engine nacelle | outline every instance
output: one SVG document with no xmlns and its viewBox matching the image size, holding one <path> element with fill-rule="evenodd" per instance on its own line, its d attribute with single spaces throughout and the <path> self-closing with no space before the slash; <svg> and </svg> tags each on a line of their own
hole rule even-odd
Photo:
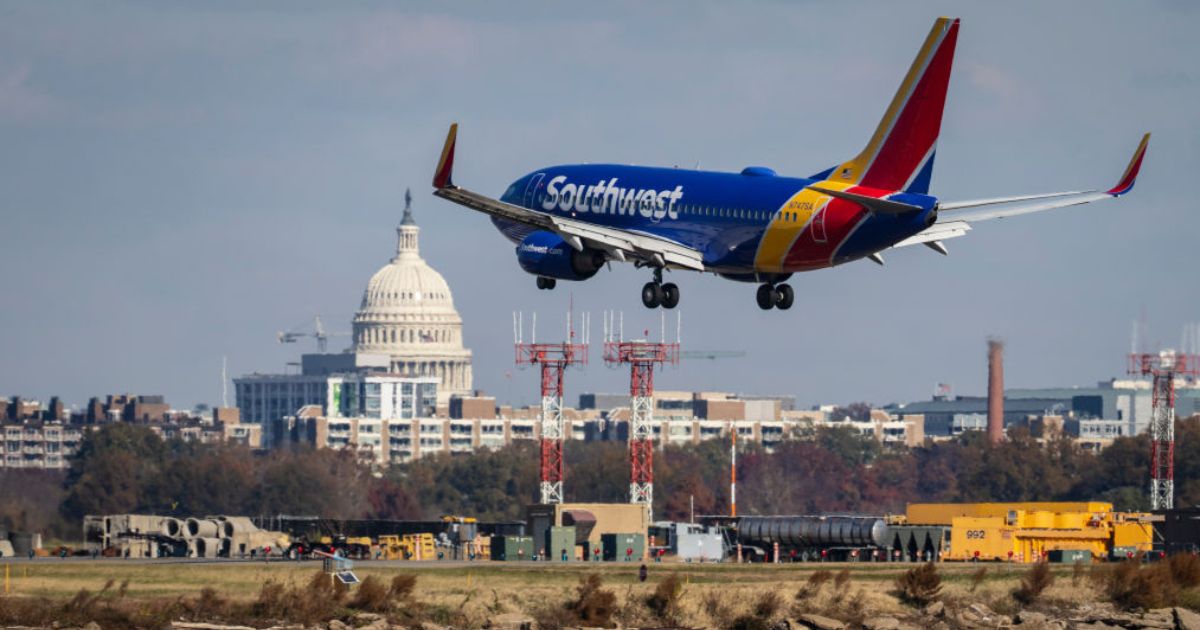
<svg viewBox="0 0 1200 630">
<path fill-rule="evenodd" d="M 531 274 L 551 278 L 576 281 L 585 280 L 595 275 L 606 262 L 606 255 L 600 250 L 586 248 L 582 251 L 577 251 L 556 234 L 544 231 L 536 231 L 527 236 L 516 248 L 517 259 L 522 269 Z"/>
</svg>

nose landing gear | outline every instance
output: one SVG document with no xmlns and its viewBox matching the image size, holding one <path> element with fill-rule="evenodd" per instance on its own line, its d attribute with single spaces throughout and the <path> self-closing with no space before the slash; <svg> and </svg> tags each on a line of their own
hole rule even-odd
<svg viewBox="0 0 1200 630">
<path fill-rule="evenodd" d="M 539 290 L 551 290 L 555 288 L 556 284 L 556 280 L 553 278 L 538 276 L 536 279 L 536 285 Z"/>
<path fill-rule="evenodd" d="M 673 283 L 662 283 L 662 268 L 654 268 L 654 280 L 645 284 L 642 289 L 641 297 L 644 306 L 652 309 L 660 306 L 667 309 L 674 309 L 680 302 L 680 289 Z"/>
<path fill-rule="evenodd" d="M 794 290 L 787 284 L 783 284 L 775 285 L 768 283 L 760 285 L 757 291 L 756 300 L 759 307 L 764 310 L 769 310 L 773 308 L 778 308 L 781 310 L 786 310 L 790 308 L 794 302 Z"/>
</svg>

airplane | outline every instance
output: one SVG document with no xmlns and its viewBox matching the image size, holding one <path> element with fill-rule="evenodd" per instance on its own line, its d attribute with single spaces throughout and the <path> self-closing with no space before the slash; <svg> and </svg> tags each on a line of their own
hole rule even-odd
<svg viewBox="0 0 1200 630">
<path fill-rule="evenodd" d="M 515 245 L 519 266 L 536 277 L 538 289 L 554 289 L 557 280 L 578 281 L 589 279 L 613 260 L 652 270 L 652 280 L 643 286 L 641 297 L 646 308 L 676 308 L 681 298 L 677 284 L 663 281 L 663 270 L 708 272 L 730 280 L 759 284 L 755 298 L 759 308 L 787 310 L 794 302 L 794 291 L 787 282 L 794 273 L 829 268 L 864 258 L 883 265 L 882 251 L 920 244 L 947 256 L 946 240 L 966 235 L 976 222 L 1014 216 L 1123 196 L 1133 188 L 1151 135 L 1145 133 L 1118 183 L 1111 188 L 945 202 L 928 193 L 960 20 L 944 17 L 937 19 L 866 147 L 857 156 L 806 178 L 780 176 L 768 167 L 750 166 L 737 173 L 610 164 L 578 164 L 545 167 L 515 180 L 498 200 L 455 185 L 452 178 L 458 123 L 451 124 L 433 180 L 434 195 L 489 215 L 499 231 Z"/>
</svg>

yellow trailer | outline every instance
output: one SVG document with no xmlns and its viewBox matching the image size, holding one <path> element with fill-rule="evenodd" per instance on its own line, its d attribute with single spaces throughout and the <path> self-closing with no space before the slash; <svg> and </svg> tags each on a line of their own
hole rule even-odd
<svg viewBox="0 0 1200 630">
<path fill-rule="evenodd" d="M 921 522 L 931 523 L 947 519 L 951 529 L 951 542 L 942 559 L 963 561 L 976 560 L 1030 562 L 1045 560 L 1053 551 L 1084 552 L 1096 559 L 1151 550 L 1153 540 L 1153 532 L 1149 514 L 1112 512 L 1110 504 L 1095 502 L 1079 503 L 943 504 L 915 504 L 910 506 L 909 514 Z"/>
<path fill-rule="evenodd" d="M 1036 512 L 1056 514 L 1107 514 L 1113 511 L 1113 504 L 1102 502 L 1016 502 L 1012 503 L 914 503 L 907 506 L 905 522 L 911 525 L 950 525 L 955 517 L 999 517 L 1006 518 L 1017 512 Z"/>
<path fill-rule="evenodd" d="M 436 559 L 436 552 L 433 534 L 425 533 L 424 534 L 392 535 L 382 535 L 378 537 L 378 546 L 384 559 L 391 560 L 431 560 Z"/>
</svg>

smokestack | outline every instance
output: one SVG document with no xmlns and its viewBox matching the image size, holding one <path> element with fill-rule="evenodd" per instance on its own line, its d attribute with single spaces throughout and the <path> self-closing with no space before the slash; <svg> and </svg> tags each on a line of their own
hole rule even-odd
<svg viewBox="0 0 1200 630">
<path fill-rule="evenodd" d="M 988 407 L 987 428 L 989 443 L 994 444 L 1000 443 L 1004 437 L 1004 395 L 1003 372 L 1003 342 L 995 339 L 988 339 Z"/>
</svg>

